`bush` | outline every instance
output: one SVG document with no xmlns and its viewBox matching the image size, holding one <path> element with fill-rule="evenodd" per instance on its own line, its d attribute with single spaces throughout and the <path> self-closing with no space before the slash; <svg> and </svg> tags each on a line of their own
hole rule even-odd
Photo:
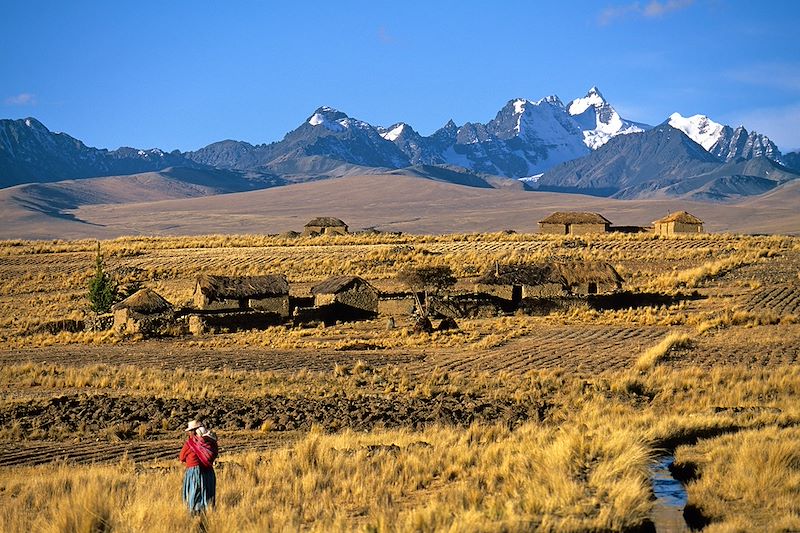
<svg viewBox="0 0 800 533">
<path fill-rule="evenodd" d="M 96 259 L 96 269 L 94 277 L 90 280 L 89 287 L 88 298 L 90 302 L 91 309 L 97 313 L 107 313 L 116 300 L 118 295 L 117 286 L 109 274 L 105 272 L 104 265 L 99 243 L 98 243 Z"/>
</svg>

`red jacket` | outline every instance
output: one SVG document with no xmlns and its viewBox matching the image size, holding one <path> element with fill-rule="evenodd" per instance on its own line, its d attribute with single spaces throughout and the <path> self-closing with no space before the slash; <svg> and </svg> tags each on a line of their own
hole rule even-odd
<svg viewBox="0 0 800 533">
<path fill-rule="evenodd" d="M 218 455 L 218 447 L 217 443 L 214 439 L 195 436 L 190 436 L 182 448 L 179 457 L 180 461 L 186 463 L 186 467 L 188 468 L 196 466 L 201 466 L 201 462 L 195 452 L 188 442 L 193 439 L 196 443 L 209 449 L 211 453 L 209 463 L 213 463 Z"/>
</svg>

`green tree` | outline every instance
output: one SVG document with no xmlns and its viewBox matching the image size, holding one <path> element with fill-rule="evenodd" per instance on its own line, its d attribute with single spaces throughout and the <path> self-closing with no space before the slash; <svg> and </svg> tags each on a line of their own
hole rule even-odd
<svg viewBox="0 0 800 533">
<path fill-rule="evenodd" d="M 107 313 L 116 300 L 118 292 L 116 284 L 109 274 L 104 271 L 104 264 L 99 242 L 98 241 L 96 260 L 96 269 L 94 277 L 90 280 L 89 287 L 88 298 L 90 302 L 91 309 L 97 313 Z"/>
</svg>

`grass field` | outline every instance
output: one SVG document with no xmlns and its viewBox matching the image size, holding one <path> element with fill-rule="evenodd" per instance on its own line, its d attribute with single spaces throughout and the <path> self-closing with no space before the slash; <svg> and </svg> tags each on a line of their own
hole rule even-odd
<svg viewBox="0 0 800 533">
<path fill-rule="evenodd" d="M 390 331 L 382 320 L 293 329 L 282 327 L 228 334 L 143 339 L 110 333 L 58 331 L 60 321 L 87 319 L 86 287 L 94 269 L 95 241 L 0 241 L 0 469 L 0 531 L 113 531 L 182 530 L 195 526 L 180 504 L 181 467 L 175 461 L 186 420 L 200 416 L 220 433 L 219 503 L 201 526 L 209 531 L 329 530 L 386 531 L 639 530 L 648 527 L 653 507 L 648 471 L 659 455 L 677 447 L 676 461 L 685 473 L 690 506 L 696 521 L 716 530 L 791 530 L 799 525 L 798 430 L 800 423 L 800 240 L 791 237 L 610 235 L 565 238 L 528 234 L 499 233 L 437 236 L 371 235 L 286 240 L 267 236 L 124 238 L 101 242 L 107 268 L 124 281 L 139 280 L 178 305 L 189 302 L 197 273 L 234 274 L 286 273 L 295 295 L 306 295 L 313 283 L 333 274 L 359 274 L 384 290 L 398 290 L 395 273 L 407 265 L 449 265 L 460 279 L 455 290 L 470 291 L 473 279 L 496 262 L 560 259 L 608 261 L 626 278 L 625 290 L 664 296 L 663 303 L 611 310 L 578 306 L 543 316 L 513 316 L 458 320 L 460 330 L 416 335 L 402 320 Z"/>
</svg>

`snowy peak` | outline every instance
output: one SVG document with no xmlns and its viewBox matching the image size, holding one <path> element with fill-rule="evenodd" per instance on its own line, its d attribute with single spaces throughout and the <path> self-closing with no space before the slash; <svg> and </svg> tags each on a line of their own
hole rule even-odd
<svg viewBox="0 0 800 533">
<path fill-rule="evenodd" d="M 393 125 L 386 129 L 380 128 L 379 130 L 381 137 L 389 141 L 393 142 L 399 137 L 403 134 L 406 129 L 410 129 L 407 124 L 401 122 Z"/>
<path fill-rule="evenodd" d="M 570 115 L 579 115 L 581 114 L 591 107 L 599 108 L 607 105 L 609 105 L 597 87 L 593 86 L 589 90 L 585 96 L 574 100 L 568 105 L 567 109 Z"/>
<path fill-rule="evenodd" d="M 671 114 L 668 120 L 669 125 L 684 132 L 690 138 L 702 146 L 708 151 L 718 142 L 723 133 L 723 125 L 713 121 L 705 115 L 697 114 L 690 117 L 684 117 L 678 112 Z"/>
<path fill-rule="evenodd" d="M 344 113 L 330 107 L 324 106 L 319 108 L 308 118 L 307 123 L 313 126 L 321 126 L 331 131 L 337 132 L 342 131 L 348 126 L 349 117 Z"/>
<path fill-rule="evenodd" d="M 583 132 L 583 140 L 587 147 L 594 150 L 603 145 L 614 136 L 618 135 L 642 132 L 648 130 L 649 126 L 623 119 L 615 109 L 605 99 L 597 87 L 593 85 L 584 97 L 573 100 L 567 107 L 567 111 L 580 125 Z"/>
</svg>

